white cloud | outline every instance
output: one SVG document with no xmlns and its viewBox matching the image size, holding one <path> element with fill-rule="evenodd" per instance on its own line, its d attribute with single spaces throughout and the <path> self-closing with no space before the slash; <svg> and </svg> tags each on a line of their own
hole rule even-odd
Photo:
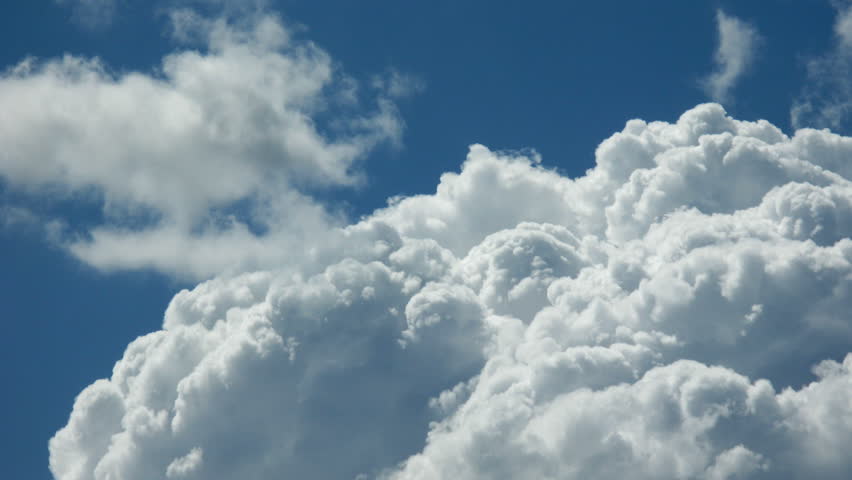
<svg viewBox="0 0 852 480">
<path fill-rule="evenodd" d="M 205 19 L 185 10 L 172 14 L 175 38 L 201 42 L 202 51 L 187 47 L 166 56 L 155 73 L 113 72 L 99 60 L 72 56 L 41 62 L 29 58 L 0 76 L 0 102 L 5 106 L 0 125 L 0 173 L 11 187 L 37 194 L 47 187 L 74 195 L 92 191 L 103 200 L 105 221 L 65 241 L 69 249 L 81 259 L 103 269 L 151 267 L 187 277 L 209 277 L 227 266 L 257 265 L 273 245 L 295 244 L 338 220 L 311 199 L 310 191 L 331 186 L 356 186 L 363 181 L 357 162 L 380 142 L 398 142 L 403 126 L 385 91 L 360 101 L 352 81 L 336 68 L 328 54 L 310 42 L 296 39 L 277 18 L 262 13 L 235 21 Z"/>
<path fill-rule="evenodd" d="M 756 50 L 760 41 L 760 37 L 756 29 L 751 25 L 737 18 L 728 15 L 718 9 L 716 17 L 718 36 L 718 43 L 714 58 L 716 65 L 716 70 L 703 80 L 703 85 L 708 95 L 714 100 L 720 102 L 730 102 L 730 94 L 737 82 L 748 70 L 754 60 Z"/>
<path fill-rule="evenodd" d="M 852 139 L 824 131 L 802 130 L 789 137 L 765 121 L 745 122 L 729 118 L 720 106 L 708 103 L 685 112 L 676 123 L 632 121 L 598 147 L 595 168 L 573 181 L 543 167 L 539 159 L 472 146 L 460 172 L 444 174 L 435 193 L 399 199 L 355 225 L 330 229 L 329 238 L 297 263 L 279 262 L 257 272 L 220 276 L 174 296 L 161 329 L 131 343 L 109 377 L 81 392 L 67 425 L 50 441 L 51 470 L 58 480 L 161 478 L 169 473 L 187 478 L 309 478 L 462 479 L 538 478 L 735 479 L 849 478 L 852 462 L 840 446 L 852 441 L 852 370 L 850 308 L 852 304 L 852 172 L 847 161 Z"/>
<path fill-rule="evenodd" d="M 373 87 L 383 91 L 387 91 L 389 96 L 393 98 L 404 98 L 422 92 L 426 87 L 426 81 L 421 77 L 414 75 L 400 72 L 395 69 L 390 69 L 383 75 L 377 75 L 373 77 L 372 82 Z"/>
<path fill-rule="evenodd" d="M 186 456 L 177 458 L 170 463 L 166 470 L 166 474 L 167 478 L 180 478 L 188 476 L 198 469 L 203 461 L 203 450 L 196 447 L 191 450 Z"/>
<path fill-rule="evenodd" d="M 845 128 L 852 108 L 852 82 L 848 81 L 852 73 L 852 5 L 836 2 L 837 14 L 834 27 L 834 46 L 823 55 L 806 61 L 807 77 L 801 93 L 793 102 L 790 113 L 792 125 L 796 128 L 810 127 L 815 128 L 828 128 L 840 130 Z"/>
</svg>

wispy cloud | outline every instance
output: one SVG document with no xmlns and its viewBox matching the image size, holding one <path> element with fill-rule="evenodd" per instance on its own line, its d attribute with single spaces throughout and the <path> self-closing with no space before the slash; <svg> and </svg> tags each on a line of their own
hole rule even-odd
<svg viewBox="0 0 852 480">
<path fill-rule="evenodd" d="M 116 14 L 119 0 L 56 0 L 56 3 L 69 6 L 72 10 L 72 16 L 73 20 L 85 28 L 96 29 L 106 27 L 112 23 Z"/>
<path fill-rule="evenodd" d="M 717 102 L 730 102 L 730 93 L 742 75 L 746 73 L 753 61 L 761 38 L 755 27 L 737 18 L 728 15 L 719 9 L 716 16 L 718 35 L 718 45 L 714 57 L 716 69 L 702 81 L 703 86 L 708 95 Z"/>
<path fill-rule="evenodd" d="M 852 5 L 837 5 L 837 14 L 834 27 L 834 44 L 830 51 L 821 56 L 807 60 L 807 79 L 800 95 L 792 104 L 790 113 L 791 123 L 794 128 L 810 127 L 819 128 L 843 129 L 852 111 L 852 38 Z"/>
</svg>

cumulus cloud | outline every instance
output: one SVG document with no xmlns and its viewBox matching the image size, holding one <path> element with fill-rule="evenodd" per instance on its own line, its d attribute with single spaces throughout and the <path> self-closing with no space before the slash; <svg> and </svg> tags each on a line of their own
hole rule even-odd
<svg viewBox="0 0 852 480">
<path fill-rule="evenodd" d="M 0 122 L 0 173 L 10 187 L 32 193 L 45 191 L 93 199 L 103 205 L 103 222 L 77 226 L 77 233 L 62 242 L 77 257 L 101 269 L 152 267 L 186 277 L 208 277 L 228 266 L 258 265 L 276 247 L 272 257 L 282 258 L 281 244 L 300 245 L 303 239 L 340 221 L 312 199 L 312 192 L 329 187 L 360 185 L 364 181 L 357 162 L 381 142 L 398 143 L 403 125 L 389 96 L 396 94 L 379 88 L 361 89 L 337 67 L 327 53 L 312 43 L 299 39 L 275 16 L 259 13 L 232 20 L 205 18 L 185 9 L 171 12 L 173 38 L 184 43 L 153 72 L 115 72 L 98 59 L 73 56 L 44 61 L 26 59 L 0 76 L 0 99 L 5 113 Z"/>
<path fill-rule="evenodd" d="M 848 80 L 852 74 L 852 5 L 845 2 L 836 2 L 837 14 L 834 27 L 834 44 L 830 51 L 821 56 L 808 60 L 806 64 L 807 72 L 807 79 L 800 95 L 793 103 L 790 111 L 791 123 L 795 128 L 811 127 L 816 128 L 829 128 L 837 130 L 845 128 L 852 108 L 852 83 Z"/>
<path fill-rule="evenodd" d="M 434 194 L 401 198 L 355 224 L 330 230 L 331 240 L 297 264 L 277 264 L 258 271 L 217 277 L 176 295 L 166 311 L 162 329 L 131 342 L 109 379 L 98 380 L 79 394 L 67 425 L 50 441 L 50 469 L 58 480 L 177 478 L 294 478 L 469 479 L 551 478 L 724 479 L 849 478 L 852 462 L 841 447 L 852 440 L 852 355 L 848 354 L 852 335 L 852 166 L 852 139 L 825 131 L 801 130 L 789 137 L 769 123 L 734 120 L 717 104 L 689 109 L 674 123 L 633 120 L 597 148 L 595 167 L 576 180 L 562 177 L 535 157 L 472 146 L 459 172 L 444 174 Z"/>
<path fill-rule="evenodd" d="M 760 36 L 753 26 L 735 17 L 728 15 L 721 10 L 717 10 L 716 18 L 718 35 L 718 43 L 714 58 L 717 69 L 702 81 L 706 92 L 714 100 L 720 102 L 729 102 L 730 94 L 737 82 L 747 71 L 754 60 L 755 52 L 760 41 Z"/>
</svg>

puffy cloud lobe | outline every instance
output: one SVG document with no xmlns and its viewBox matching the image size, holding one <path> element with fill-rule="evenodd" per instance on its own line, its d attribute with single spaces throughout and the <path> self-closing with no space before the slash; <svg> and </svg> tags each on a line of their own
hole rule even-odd
<svg viewBox="0 0 852 480">
<path fill-rule="evenodd" d="M 848 139 L 826 131 L 802 130 L 789 137 L 769 123 L 732 120 L 718 104 L 696 106 L 673 123 L 633 120 L 597 148 L 597 167 L 573 181 L 544 168 L 536 158 L 473 146 L 460 172 L 444 174 L 435 193 L 399 199 L 356 224 L 334 230 L 298 264 L 281 264 L 267 270 L 219 277 L 176 295 L 165 314 L 163 329 L 132 342 L 109 380 L 100 380 L 80 394 L 68 423 L 51 441 L 51 468 L 57 479 L 156 478 L 278 478 L 283 475 L 313 478 L 458 479 L 493 478 L 848 478 L 852 466 L 841 448 L 852 436 L 850 329 L 848 313 L 852 304 L 852 252 Z"/>
</svg>

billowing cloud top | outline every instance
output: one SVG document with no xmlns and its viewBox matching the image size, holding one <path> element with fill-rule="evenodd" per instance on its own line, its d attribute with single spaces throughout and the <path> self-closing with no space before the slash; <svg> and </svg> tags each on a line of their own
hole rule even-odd
<svg viewBox="0 0 852 480">
<path fill-rule="evenodd" d="M 852 138 L 806 129 L 789 137 L 767 122 L 735 121 L 717 104 L 704 104 L 685 112 L 676 123 L 632 121 L 596 149 L 596 166 L 579 179 L 564 178 L 533 159 L 473 145 L 459 173 L 445 173 L 434 194 L 399 199 L 356 224 L 328 230 L 314 249 L 282 267 L 213 279 L 177 295 L 167 309 L 162 330 L 132 341 L 110 378 L 97 381 L 79 394 L 67 425 L 50 442 L 50 468 L 58 480 L 343 478 L 422 479 L 624 479 L 850 478 L 852 460 L 842 447 L 852 440 L 852 356 L 846 357 L 852 337 L 849 314 L 852 301 Z M 84 85 L 103 81 L 85 65 Z M 191 55 L 173 60 L 178 64 L 203 60 Z M 193 101 L 172 97 L 192 113 Z M 44 84 L 56 81 L 48 68 Z"/>
</svg>

